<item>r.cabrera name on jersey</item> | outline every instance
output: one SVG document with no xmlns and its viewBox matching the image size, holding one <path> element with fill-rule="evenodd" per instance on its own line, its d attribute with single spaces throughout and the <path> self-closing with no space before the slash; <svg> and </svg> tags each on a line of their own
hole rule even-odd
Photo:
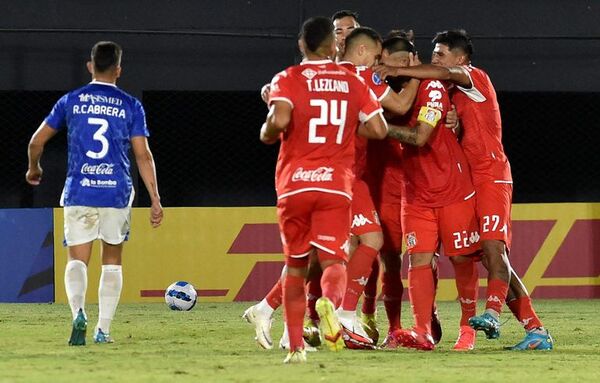
<svg viewBox="0 0 600 383">
<path fill-rule="evenodd" d="M 131 138 L 135 136 L 148 136 L 144 110 L 139 100 L 116 87 L 113 83 L 94 82 L 66 94 L 58 101 L 46 119 L 46 123 L 51 127 L 58 130 L 67 127 L 68 148 L 68 165 L 67 176 L 60 205 L 69 206 L 86 206 L 123 208 L 131 204 L 134 194 L 128 154 Z"/>
</svg>

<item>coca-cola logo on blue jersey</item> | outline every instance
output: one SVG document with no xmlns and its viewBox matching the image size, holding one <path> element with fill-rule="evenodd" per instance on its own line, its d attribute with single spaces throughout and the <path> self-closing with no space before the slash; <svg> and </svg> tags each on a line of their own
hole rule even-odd
<svg viewBox="0 0 600 383">
<path fill-rule="evenodd" d="M 114 163 L 102 163 L 94 165 L 91 165 L 85 162 L 80 169 L 81 174 L 96 175 L 112 175 L 114 170 Z"/>
</svg>

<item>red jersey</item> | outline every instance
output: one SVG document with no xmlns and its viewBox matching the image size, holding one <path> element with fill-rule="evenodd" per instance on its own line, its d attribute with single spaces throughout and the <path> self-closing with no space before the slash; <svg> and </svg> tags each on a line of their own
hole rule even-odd
<svg viewBox="0 0 600 383">
<path fill-rule="evenodd" d="M 392 90 L 386 83 L 382 81 L 378 75 L 369 68 L 365 66 L 356 66 L 350 62 L 347 61 L 343 62 L 339 62 L 338 64 L 355 73 L 361 77 L 374 94 L 379 102 Z M 369 140 L 361 136 L 356 136 L 355 173 L 357 178 L 363 178 L 367 164 L 367 145 Z"/>
<path fill-rule="evenodd" d="M 472 87 L 468 89 L 457 86 L 452 91 L 452 103 L 456 106 L 459 119 L 464 129 L 464 133 L 461 144 L 470 165 L 474 184 L 478 185 L 487 181 L 492 181 L 504 183 L 512 183 L 512 179 L 510 165 L 502 145 L 502 132 L 500 112 L 495 90 L 488 76 L 483 70 L 470 66 L 463 66 L 465 71 L 471 79 Z"/>
<path fill-rule="evenodd" d="M 372 197 L 376 204 L 382 203 L 399 204 L 401 203 L 404 178 L 402 164 L 402 154 L 403 146 L 398 140 L 391 138 L 387 138 L 383 140 L 371 140 L 368 142 L 367 155 L 367 171 L 364 178 L 368 184 L 371 191 Z M 405 116 L 396 116 L 387 122 L 398 125 L 409 125 L 410 113 Z"/>
<path fill-rule="evenodd" d="M 276 190 L 279 199 L 305 191 L 318 191 L 344 195 L 351 199 L 354 179 L 355 139 L 359 122 L 365 122 L 382 111 L 380 103 L 375 99 L 370 90 L 358 76 L 329 60 L 306 61 L 277 74 L 272 80 L 269 102 L 278 101 L 288 102 L 293 108 L 290 123 L 286 131 L 281 134 L 281 144 L 276 169 Z"/>
<path fill-rule="evenodd" d="M 423 80 L 420 85 L 412 110 L 409 126 L 416 126 L 420 114 L 427 108 L 440 110 L 441 114 L 427 143 L 422 147 L 403 145 L 402 157 L 405 179 L 403 193 L 403 199 L 410 204 L 433 208 L 446 206 L 467 199 L 475 193 L 471 180 L 467 161 L 455 134 L 443 126 L 447 112 L 450 108 L 450 100 L 445 86 L 440 81 L 432 80 Z"/>
</svg>

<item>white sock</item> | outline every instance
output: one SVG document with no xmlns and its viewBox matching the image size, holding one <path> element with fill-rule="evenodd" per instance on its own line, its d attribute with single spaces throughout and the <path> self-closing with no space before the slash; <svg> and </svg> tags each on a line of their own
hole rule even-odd
<svg viewBox="0 0 600 383">
<path fill-rule="evenodd" d="M 64 278 L 65 287 L 69 304 L 72 311 L 73 320 L 77 317 L 79 309 L 82 309 L 85 316 L 85 298 L 87 287 L 87 267 L 85 263 L 79 260 L 71 260 L 67 262 Z"/>
<path fill-rule="evenodd" d="M 274 310 L 268 303 L 265 297 L 256 306 L 257 310 L 270 318 L 273 314 Z"/>
<path fill-rule="evenodd" d="M 114 316 L 120 297 L 123 283 L 122 270 L 122 265 L 103 265 L 100 280 L 98 292 L 99 300 L 99 319 L 95 330 L 101 329 L 106 334 L 110 333 L 110 325 Z"/>
<path fill-rule="evenodd" d="M 339 320 L 340 319 L 348 320 L 348 321 L 352 320 L 356 317 L 356 313 L 355 311 L 345 310 L 344 311 L 341 307 L 336 310 Z"/>
</svg>

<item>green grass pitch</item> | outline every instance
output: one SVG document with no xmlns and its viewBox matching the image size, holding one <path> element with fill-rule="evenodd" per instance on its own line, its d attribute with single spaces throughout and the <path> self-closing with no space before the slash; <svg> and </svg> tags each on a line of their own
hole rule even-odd
<svg viewBox="0 0 600 383">
<path fill-rule="evenodd" d="M 190 312 L 172 312 L 163 304 L 122 304 L 118 309 L 111 333 L 117 343 L 100 345 L 93 344 L 91 337 L 97 314 L 97 305 L 89 305 L 88 345 L 84 347 L 68 347 L 67 342 L 70 331 L 69 311 L 66 305 L 32 304 L 0 304 L 0 382 L 300 382 L 509 382 L 541 382 L 600 381 L 600 300 L 540 300 L 535 302 L 539 314 L 555 338 L 555 350 L 550 352 L 519 352 L 503 351 L 503 346 L 514 344 L 522 338 L 523 330 L 509 313 L 504 313 L 501 339 L 488 341 L 479 333 L 475 352 L 454 353 L 450 350 L 456 337 L 459 308 L 456 302 L 442 302 L 439 309 L 443 322 L 444 336 L 440 345 L 433 353 L 408 350 L 386 351 L 345 351 L 338 353 L 323 351 L 309 354 L 306 365 L 283 365 L 284 352 L 280 350 L 262 350 L 254 343 L 253 328 L 239 318 L 249 303 L 200 303 Z M 279 311 L 275 317 L 273 332 L 274 343 L 278 342 L 282 327 Z M 411 325 L 409 305 L 403 304 L 404 325 Z M 380 328 L 385 328 L 385 313 L 380 304 L 379 311 Z"/>
</svg>

